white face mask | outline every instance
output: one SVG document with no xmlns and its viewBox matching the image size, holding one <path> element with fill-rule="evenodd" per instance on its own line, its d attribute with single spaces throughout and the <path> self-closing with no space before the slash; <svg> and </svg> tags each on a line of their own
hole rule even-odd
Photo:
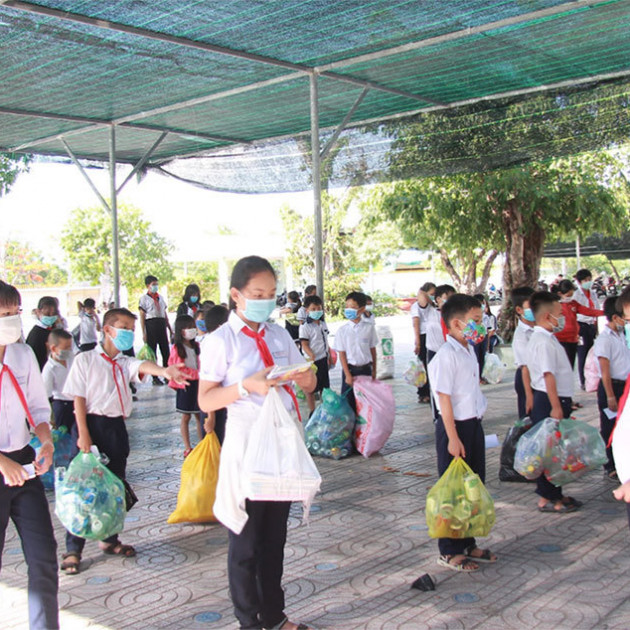
<svg viewBox="0 0 630 630">
<path fill-rule="evenodd" d="M 195 328 L 191 328 L 189 329 L 184 329 L 182 332 L 182 336 L 187 340 L 194 340 L 197 335 L 197 329 Z"/>
<path fill-rule="evenodd" d="M 22 332 L 21 315 L 15 315 L 0 318 L 0 345 L 5 346 L 16 342 L 20 339 Z"/>
</svg>

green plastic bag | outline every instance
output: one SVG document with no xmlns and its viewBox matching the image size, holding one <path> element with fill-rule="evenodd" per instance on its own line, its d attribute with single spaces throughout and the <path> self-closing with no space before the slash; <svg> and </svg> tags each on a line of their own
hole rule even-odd
<svg viewBox="0 0 630 630">
<path fill-rule="evenodd" d="M 493 500 L 479 477 L 462 458 L 455 458 L 438 482 L 428 491 L 425 514 L 430 538 L 462 538 L 487 536 L 495 522 L 495 513 Z"/>
<path fill-rule="evenodd" d="M 67 469 L 60 467 L 55 470 L 55 512 L 66 529 L 74 535 L 91 540 L 102 540 L 122 531 L 126 515 L 125 498 L 125 491 L 123 483 L 115 474 L 108 469 L 91 453 L 80 452 L 72 461 Z"/>
<path fill-rule="evenodd" d="M 137 356 L 138 359 L 144 361 L 149 361 L 156 362 L 156 355 L 154 351 L 145 343 L 138 353 Z"/>
</svg>

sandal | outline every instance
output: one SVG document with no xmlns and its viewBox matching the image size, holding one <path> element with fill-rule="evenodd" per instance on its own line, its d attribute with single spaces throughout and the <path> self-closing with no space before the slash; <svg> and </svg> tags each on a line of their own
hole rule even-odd
<svg viewBox="0 0 630 630">
<path fill-rule="evenodd" d="M 276 625 L 271 628 L 264 630 L 281 630 L 289 623 L 289 619 L 285 617 L 280 623 Z M 300 622 L 297 626 L 296 630 L 312 630 L 310 627 L 305 624 L 301 623 Z"/>
<path fill-rule="evenodd" d="M 549 501 L 542 506 L 538 506 L 538 511 L 545 513 L 555 513 L 562 514 L 572 512 L 578 510 L 577 506 L 567 503 L 563 503 L 561 500 L 557 502 Z M 561 507 L 555 507 L 559 505 Z"/>
<path fill-rule="evenodd" d="M 62 562 L 60 568 L 65 574 L 70 575 L 77 575 L 80 571 L 80 565 L 81 557 L 79 553 L 75 552 L 69 552 L 62 555 Z"/>
<path fill-rule="evenodd" d="M 475 545 L 471 545 L 466 549 L 464 553 L 467 558 L 475 562 L 490 563 L 495 563 L 497 560 L 497 556 L 492 553 L 489 549 L 481 549 Z M 482 553 L 477 556 L 472 554 L 472 552 L 477 550 Z"/>
<path fill-rule="evenodd" d="M 473 561 L 463 554 L 458 554 L 456 555 L 442 555 L 437 559 L 437 564 L 441 566 L 457 572 L 473 572 L 479 570 L 479 566 Z M 462 558 L 461 562 L 454 562 L 455 558 L 459 557 Z"/>
<path fill-rule="evenodd" d="M 583 506 L 583 502 L 569 496 L 566 496 L 561 499 L 563 503 L 563 504 L 574 507 L 576 509 L 577 509 Z"/>
<path fill-rule="evenodd" d="M 183 457 L 184 459 L 191 453 L 193 449 L 191 448 L 189 448 L 184 450 Z"/>
<path fill-rule="evenodd" d="M 136 550 L 130 545 L 126 545 L 119 542 L 114 543 L 106 544 L 98 544 L 103 552 L 108 555 L 117 555 L 125 557 L 132 557 L 136 555 Z"/>
</svg>

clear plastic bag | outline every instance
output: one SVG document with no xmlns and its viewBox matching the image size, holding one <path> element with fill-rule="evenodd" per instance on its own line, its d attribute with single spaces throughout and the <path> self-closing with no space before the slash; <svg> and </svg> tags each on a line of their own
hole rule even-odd
<svg viewBox="0 0 630 630">
<path fill-rule="evenodd" d="M 514 461 L 514 469 L 527 479 L 536 479 L 548 469 L 553 450 L 556 446 L 560 437 L 558 429 L 558 420 L 549 417 L 535 425 L 518 439 Z"/>
<path fill-rule="evenodd" d="M 493 500 L 479 477 L 462 458 L 455 458 L 451 463 L 443 475 L 427 494 L 425 513 L 430 538 L 452 538 L 483 537 L 488 535 L 495 522 L 495 513 Z"/>
<path fill-rule="evenodd" d="M 424 366 L 420 360 L 417 357 L 412 359 L 403 374 L 404 379 L 408 384 L 418 388 L 424 386 L 427 381 L 427 375 Z"/>
<path fill-rule="evenodd" d="M 72 461 L 67 469 L 60 467 L 55 470 L 55 512 L 66 529 L 74 535 L 93 540 L 102 540 L 123 530 L 126 515 L 125 498 L 125 491 L 123 483 L 116 475 L 100 463 L 94 454 L 80 452 Z"/>
<path fill-rule="evenodd" d="M 488 383 L 497 384 L 502 380 L 506 370 L 506 366 L 496 354 L 490 353 L 485 354 L 485 361 L 482 376 Z"/>
<path fill-rule="evenodd" d="M 322 393 L 322 402 L 315 410 L 308 421 L 304 429 L 307 448 L 311 454 L 338 459 L 345 457 L 352 453 L 352 435 L 356 419 L 355 414 L 346 399 L 330 389 L 326 387 Z"/>
<path fill-rule="evenodd" d="M 54 447 L 53 463 L 50 469 L 44 474 L 39 476 L 45 488 L 52 490 L 55 486 L 55 477 L 54 470 L 59 467 L 68 467 L 74 450 L 73 440 L 66 427 L 62 426 L 59 428 L 52 429 L 51 434 Z M 41 442 L 37 436 L 33 435 L 31 439 L 30 444 L 36 452 L 36 460 L 38 459 L 41 446 Z"/>
<path fill-rule="evenodd" d="M 138 359 L 144 361 L 149 361 L 156 362 L 156 355 L 149 345 L 145 343 L 138 353 L 137 356 Z"/>
</svg>

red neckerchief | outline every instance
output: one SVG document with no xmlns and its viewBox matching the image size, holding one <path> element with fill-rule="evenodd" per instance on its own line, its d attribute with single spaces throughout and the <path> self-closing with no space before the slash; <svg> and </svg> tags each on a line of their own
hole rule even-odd
<svg viewBox="0 0 630 630">
<path fill-rule="evenodd" d="M 607 447 L 611 447 L 614 433 L 615 430 L 620 417 L 625 406 L 629 395 L 630 389 L 630 375 L 626 381 L 625 387 L 622 396 L 619 401 L 616 419 L 608 441 Z"/>
<path fill-rule="evenodd" d="M 262 359 L 265 367 L 271 367 L 275 365 L 275 362 L 266 342 L 264 339 L 265 333 L 264 327 L 259 334 L 252 330 L 245 324 L 241 330 L 247 336 L 254 339 Z M 283 385 L 283 387 L 291 397 L 300 421 L 302 421 L 296 396 L 292 388 L 288 385 Z"/>
<path fill-rule="evenodd" d="M 154 293 L 153 293 L 149 291 L 148 290 L 147 295 L 152 298 L 156 305 L 156 307 L 159 307 L 159 300 L 160 296 L 158 292 Z"/>
<path fill-rule="evenodd" d="M 101 356 L 112 366 L 113 377 L 119 399 L 121 407 L 121 415 L 125 418 L 125 408 L 124 406 L 121 392 L 116 373 L 116 367 L 120 373 L 123 384 L 124 386 L 124 374 L 120 365 L 106 354 L 105 352 L 101 352 Z"/>
<path fill-rule="evenodd" d="M 590 308 L 594 308 L 594 304 L 591 295 L 591 290 L 586 290 L 582 289 L 583 292 L 586 297 L 587 297 L 589 306 Z"/>
<path fill-rule="evenodd" d="M 448 334 L 448 330 L 445 323 L 443 318 L 441 317 L 440 316 L 441 331 L 442 329 L 443 338 L 446 342 L 446 340 Z"/>
<path fill-rule="evenodd" d="M 36 426 L 33 419 L 27 404 L 23 391 L 11 369 L 4 363 L 0 371 L 0 387 L 4 374 L 8 374 L 20 401 L 23 407 L 30 425 L 34 430 Z M 1 386 L 0 391 L 1 393 Z"/>
</svg>

